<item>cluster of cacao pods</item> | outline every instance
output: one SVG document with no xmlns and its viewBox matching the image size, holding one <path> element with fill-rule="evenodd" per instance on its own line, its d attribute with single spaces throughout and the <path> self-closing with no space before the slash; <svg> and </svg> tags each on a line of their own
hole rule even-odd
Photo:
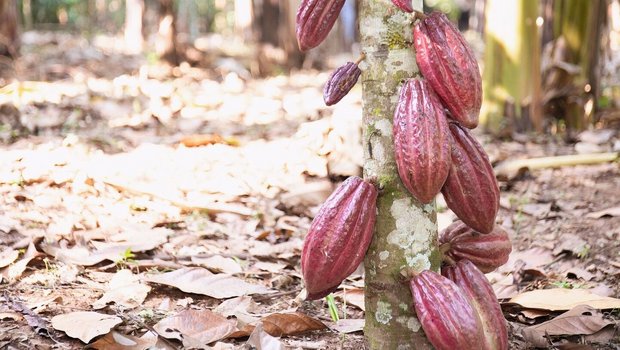
<svg viewBox="0 0 620 350">
<path fill-rule="evenodd" d="M 444 262 L 440 274 L 427 270 L 414 274 L 410 281 L 410 286 L 417 316 L 428 339 L 436 349 L 465 349 L 508 350 L 508 338 L 506 324 L 500 305 L 490 283 L 483 273 L 492 271 L 506 262 L 512 248 L 506 231 L 499 226 L 495 226 L 491 233 L 485 234 L 477 232 L 459 220 L 441 232 L 439 238 L 440 250 L 444 255 Z"/>
<path fill-rule="evenodd" d="M 488 158 L 482 147 L 469 131 L 477 126 L 482 97 L 479 68 L 472 51 L 458 30 L 443 13 L 419 14 L 421 18 L 415 25 L 413 31 L 416 58 L 422 77 L 405 81 L 402 86 L 393 120 L 395 158 L 400 179 L 409 192 L 422 203 L 430 203 L 441 191 L 448 206 L 461 219 L 440 232 L 439 241 L 443 264 L 440 274 L 429 270 L 413 272 L 409 283 L 417 316 L 429 341 L 437 349 L 461 349 L 506 350 L 508 346 L 506 323 L 493 289 L 483 273 L 492 271 L 507 261 L 512 248 L 507 232 L 494 222 L 499 206 L 499 188 Z M 357 177 L 349 177 L 329 196 L 314 219 L 304 242 L 301 264 L 308 299 L 319 299 L 334 291 L 361 263 L 372 239 L 376 217 L 377 190 L 374 184 Z M 326 38 L 344 4 L 344 0 L 303 0 L 297 15 L 297 37 L 301 51 L 316 47 Z M 358 61 L 345 64 L 332 73 L 324 89 L 324 102 L 329 106 L 341 100 L 356 83 L 361 73 Z M 411 0 L 391 0 L 401 11 L 414 12 Z"/>
</svg>

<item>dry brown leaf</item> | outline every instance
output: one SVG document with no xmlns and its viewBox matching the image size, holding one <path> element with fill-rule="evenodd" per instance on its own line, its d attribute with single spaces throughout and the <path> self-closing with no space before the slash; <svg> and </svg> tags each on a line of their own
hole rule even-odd
<svg viewBox="0 0 620 350">
<path fill-rule="evenodd" d="M 574 289 L 556 288 L 554 289 L 535 290 L 522 293 L 511 299 L 507 304 L 516 304 L 526 308 L 541 309 L 553 311 L 569 310 L 580 305 L 587 305 L 596 309 L 607 309 L 620 308 L 620 299 L 599 296 L 584 289 Z"/>
<path fill-rule="evenodd" d="M 544 335 L 554 336 L 561 335 L 586 335 L 593 334 L 614 323 L 604 319 L 602 314 L 595 309 L 589 307 L 584 305 L 580 305 L 549 321 L 536 325 L 524 328 L 522 333 L 526 341 L 531 344 L 538 347 L 546 347 L 548 342 Z"/>
<path fill-rule="evenodd" d="M 613 217 L 617 217 L 620 216 L 620 206 L 615 206 L 617 207 L 613 207 L 598 211 L 589 213 L 585 215 L 587 219 L 588 218 L 598 219 L 607 216 Z"/>
<path fill-rule="evenodd" d="M 286 348 L 282 342 L 277 338 L 272 336 L 265 332 L 263 328 L 262 323 L 259 323 L 254 329 L 250 335 L 247 344 L 251 346 L 257 350 L 283 350 Z"/>
<path fill-rule="evenodd" d="M 108 289 L 103 296 L 92 304 L 94 309 L 100 309 L 106 307 L 108 303 L 115 303 L 126 308 L 134 308 L 142 304 L 152 288 L 140 282 L 139 276 L 135 275 L 129 270 L 124 269 L 117 272 L 112 278 L 108 285 Z"/>
<path fill-rule="evenodd" d="M 498 268 L 498 272 L 503 273 L 510 273 L 514 272 L 516 264 L 520 261 L 525 263 L 524 269 L 534 269 L 545 265 L 553 261 L 554 257 L 550 251 L 542 247 L 535 246 L 531 248 L 523 251 L 512 250 L 507 263 Z"/>
<path fill-rule="evenodd" d="M 156 338 L 140 338 L 128 335 L 124 335 L 114 331 L 112 331 L 88 346 L 89 349 L 106 350 L 144 350 L 148 349 L 156 344 Z"/>
<path fill-rule="evenodd" d="M 8 248 L 0 252 L 0 268 L 3 268 L 9 265 L 14 262 L 18 258 L 19 254 L 20 253 L 16 250 Z"/>
<path fill-rule="evenodd" d="M 233 316 L 239 313 L 243 313 L 247 314 L 256 312 L 258 310 L 258 306 L 253 300 L 250 296 L 245 295 L 230 299 L 224 301 L 214 309 L 214 313 L 215 312 L 224 316 Z"/>
<path fill-rule="evenodd" d="M 80 339 L 83 343 L 88 343 L 95 337 L 99 335 L 106 334 L 114 327 L 123 322 L 120 318 L 115 316 L 94 312 L 88 312 L 80 311 L 54 316 L 51 321 L 52 327 L 59 331 L 63 331 L 70 337 Z"/>
<path fill-rule="evenodd" d="M 44 255 L 37 251 L 32 241 L 28 246 L 27 250 L 22 258 L 16 262 L 0 270 L 0 275 L 5 279 L 11 281 L 19 278 L 26 269 L 31 260 L 38 257 Z"/>
<path fill-rule="evenodd" d="M 583 251 L 583 250 L 587 248 L 587 243 L 584 239 L 577 235 L 573 234 L 569 234 L 565 233 L 558 238 L 556 246 L 553 251 L 553 255 L 558 255 L 563 252 L 569 252 L 572 254 L 576 255 Z"/>
<path fill-rule="evenodd" d="M 364 329 L 365 323 L 365 319 L 340 319 L 335 323 L 329 325 L 329 328 L 340 333 L 351 333 L 361 331 Z"/>
<path fill-rule="evenodd" d="M 277 313 L 266 316 L 262 320 L 263 326 L 266 332 L 273 336 L 294 335 L 310 331 L 325 329 L 326 327 L 323 323 L 302 313 L 296 312 L 294 313 Z"/>
<path fill-rule="evenodd" d="M 342 291 L 333 294 L 338 298 L 346 302 L 346 303 L 357 307 L 363 311 L 365 311 L 365 305 L 364 290 L 359 288 L 353 289 L 346 289 Z"/>
<path fill-rule="evenodd" d="M 153 328 L 162 336 L 169 339 L 177 339 L 183 342 L 184 347 L 191 348 L 203 348 L 208 344 L 224 338 L 233 332 L 236 328 L 236 322 L 225 318 L 208 310 L 195 310 L 187 309 L 175 315 L 161 320 Z"/>
<path fill-rule="evenodd" d="M 225 274 L 214 274 L 203 268 L 196 267 L 194 268 L 183 268 L 174 271 L 156 275 L 150 274 L 145 275 L 145 279 L 149 282 L 163 284 L 175 287 L 185 292 L 206 295 L 215 298 L 222 299 L 251 294 L 264 294 L 273 292 L 274 291 L 261 285 L 252 284 L 248 283 L 241 279 Z"/>
<path fill-rule="evenodd" d="M 192 263 L 198 265 L 203 266 L 207 268 L 216 272 L 221 272 L 229 274 L 239 273 L 242 272 L 242 267 L 238 262 L 231 258 L 223 257 L 219 255 L 215 255 L 210 257 L 205 258 L 198 256 L 192 256 L 191 259 Z"/>
</svg>

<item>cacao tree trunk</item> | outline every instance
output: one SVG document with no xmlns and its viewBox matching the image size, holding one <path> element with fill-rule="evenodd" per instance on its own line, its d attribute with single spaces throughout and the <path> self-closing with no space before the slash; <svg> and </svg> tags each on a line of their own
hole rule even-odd
<svg viewBox="0 0 620 350">
<path fill-rule="evenodd" d="M 412 47 L 412 16 L 396 9 L 389 0 L 362 0 L 360 4 L 359 24 L 362 48 L 366 58 L 362 65 L 364 144 L 364 178 L 374 178 L 381 188 L 377 204 L 378 214 L 373 240 L 365 258 L 365 290 L 366 320 L 365 333 L 370 349 L 431 349 L 413 309 L 412 298 L 407 281 L 401 274 L 401 270 L 411 268 L 420 271 L 424 269 L 438 270 L 440 262 L 439 254 L 436 246 L 437 234 L 435 203 L 423 205 L 408 193 L 399 178 L 394 157 L 392 130 L 392 119 L 402 80 L 419 75 Z M 414 9 L 422 11 L 422 0 L 414 2 Z"/>
</svg>

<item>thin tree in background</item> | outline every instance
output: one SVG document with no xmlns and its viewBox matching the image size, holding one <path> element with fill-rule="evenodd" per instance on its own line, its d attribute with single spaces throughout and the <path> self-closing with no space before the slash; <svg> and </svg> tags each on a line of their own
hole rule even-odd
<svg viewBox="0 0 620 350">
<path fill-rule="evenodd" d="M 18 14 L 16 4 L 16 0 L 0 0 L 0 55 L 6 56 L 14 58 L 18 56 L 19 50 Z"/>
<path fill-rule="evenodd" d="M 177 42 L 176 38 L 177 34 L 176 25 L 176 15 L 174 5 L 174 0 L 159 0 L 159 18 L 158 33 L 156 43 L 156 52 L 161 59 L 173 65 L 179 65 L 179 54 L 177 50 Z"/>
<path fill-rule="evenodd" d="M 402 81 L 418 75 L 414 51 L 411 47 L 412 39 L 411 15 L 396 10 L 390 0 L 362 0 L 360 4 L 359 24 L 362 49 L 366 56 L 362 78 L 363 96 L 364 152 L 365 156 L 364 178 L 376 178 L 381 188 L 377 204 L 378 213 L 374 237 L 365 259 L 365 297 L 366 321 L 364 333 L 371 349 L 431 349 L 413 309 L 412 296 L 407 282 L 400 271 L 408 267 L 419 271 L 429 268 L 437 271 L 440 263 L 439 253 L 434 244 L 437 240 L 437 231 L 435 203 L 424 205 L 411 196 L 400 181 L 395 162 L 392 131 L 392 119 Z M 422 1 L 414 1 L 414 9 L 422 11 Z"/>
<path fill-rule="evenodd" d="M 527 130 L 534 129 L 542 132 L 540 65 L 540 36 L 536 21 L 538 16 L 539 6 L 538 0 L 525 1 L 517 0 L 487 0 L 485 16 L 485 47 L 483 81 L 484 98 L 480 118 L 480 123 L 486 130 L 496 134 L 501 133 L 510 133 L 515 130 Z"/>
<path fill-rule="evenodd" d="M 138 54 L 142 52 L 143 44 L 143 38 L 142 31 L 144 10 L 145 10 L 144 0 L 126 0 L 125 26 L 124 31 L 125 49 L 128 54 Z"/>
</svg>

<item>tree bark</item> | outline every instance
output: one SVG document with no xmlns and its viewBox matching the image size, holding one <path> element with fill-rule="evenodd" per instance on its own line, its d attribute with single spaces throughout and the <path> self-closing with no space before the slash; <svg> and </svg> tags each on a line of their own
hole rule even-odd
<svg viewBox="0 0 620 350">
<path fill-rule="evenodd" d="M 126 0 L 125 27 L 124 31 L 125 51 L 130 54 L 138 54 L 142 52 L 143 44 L 142 26 L 143 24 L 143 16 L 145 8 L 144 0 Z"/>
<path fill-rule="evenodd" d="M 176 38 L 177 31 L 176 28 L 176 15 L 174 9 L 174 0 L 159 0 L 159 19 L 158 34 L 156 42 L 156 52 L 161 59 L 173 65 L 179 65 L 179 56 L 177 51 Z"/>
<path fill-rule="evenodd" d="M 0 3 L 0 55 L 16 58 L 19 52 L 19 43 L 18 20 L 16 0 L 2 0 Z"/>
<path fill-rule="evenodd" d="M 380 186 L 377 221 L 373 240 L 365 258 L 365 290 L 366 320 L 365 333 L 370 349 L 431 349 L 415 314 L 408 282 L 401 274 L 401 270 L 411 268 L 420 271 L 426 269 L 439 270 L 440 258 L 436 245 L 437 231 L 435 202 L 424 206 L 410 195 L 400 181 L 395 164 L 392 131 L 392 119 L 402 81 L 418 75 L 414 52 L 411 47 L 412 41 L 412 15 L 396 10 L 390 0 L 362 0 L 360 4 L 360 30 L 362 51 L 367 57 L 361 65 L 362 70 L 364 142 L 364 178 L 374 178 Z M 422 10 L 422 0 L 414 1 L 414 9 Z"/>
</svg>

